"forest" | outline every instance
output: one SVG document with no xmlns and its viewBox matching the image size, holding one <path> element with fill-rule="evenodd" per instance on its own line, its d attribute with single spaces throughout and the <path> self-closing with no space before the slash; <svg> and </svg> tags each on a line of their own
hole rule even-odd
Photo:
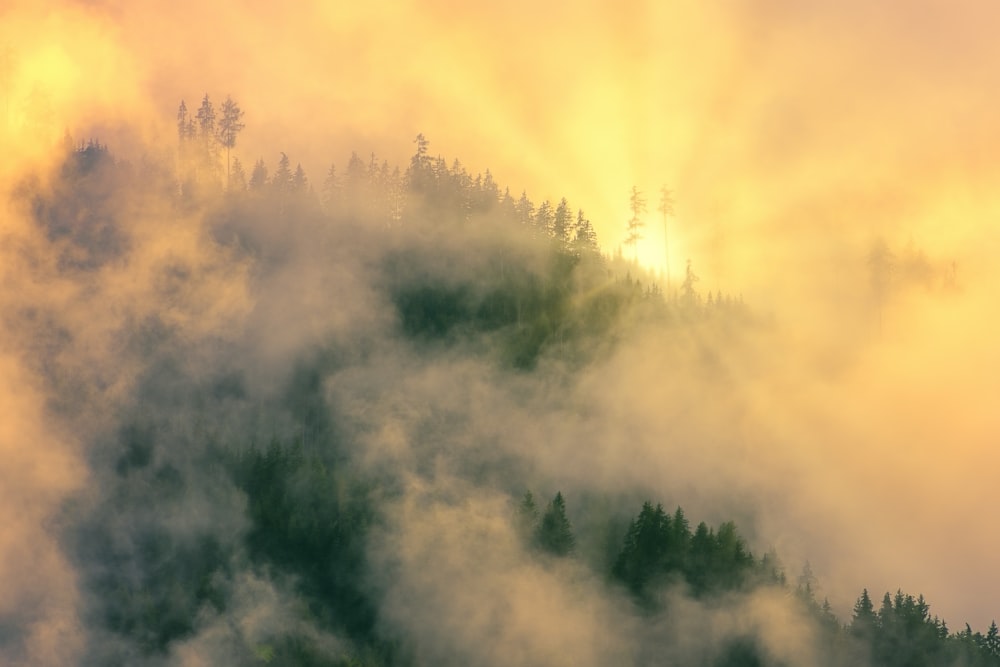
<svg viewBox="0 0 1000 667">
<path fill-rule="evenodd" d="M 90 484 L 61 506 L 54 530 L 80 587 L 78 664 L 89 666 L 227 665 L 364 666 L 533 664 L 945 666 L 1000 665 L 1000 635 L 995 622 L 984 630 L 946 624 L 919 593 L 861 590 L 849 618 L 835 614 L 808 562 L 787 566 L 769 543 L 741 532 L 744 514 L 732 518 L 692 500 L 706 516 L 688 516 L 688 487 L 605 480 L 606 428 L 627 435 L 634 425 L 602 415 L 601 386 L 628 349 L 651 336 L 700 373 L 688 387 L 683 370 L 663 381 L 711 407 L 714 386 L 727 383 L 727 359 L 751 357 L 773 320 L 741 296 L 739 287 L 703 292 L 692 261 L 674 286 L 629 258 L 629 251 L 603 252 L 591 220 L 567 199 L 539 202 L 432 153 L 428 139 L 418 134 L 408 165 L 354 155 L 315 180 L 285 152 L 245 167 L 236 154 L 244 113 L 230 97 L 216 110 L 207 93 L 194 113 L 181 102 L 173 161 L 120 159 L 112 146 L 68 139 L 52 176 L 23 179 L 15 200 L 38 236 L 19 250 L 23 261 L 65 296 L 10 311 L 7 324 L 46 390 L 48 412 L 84 443 Z M 30 606 L 0 618 L 0 654 L 26 661 L 20 643 L 34 622 Z M 671 464 L 683 470 L 686 449 L 697 449 L 680 428 Z M 641 239 L 639 192 L 633 188 L 629 239 Z M 880 265 L 872 258 L 875 299 L 883 299 Z"/>
</svg>

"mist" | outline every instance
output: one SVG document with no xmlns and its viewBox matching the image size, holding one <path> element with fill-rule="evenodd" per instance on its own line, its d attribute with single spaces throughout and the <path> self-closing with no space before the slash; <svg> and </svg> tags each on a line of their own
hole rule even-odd
<svg viewBox="0 0 1000 667">
<path fill-rule="evenodd" d="M 861 591 L 921 593 L 950 628 L 984 631 L 997 613 L 993 560 L 1000 538 L 987 526 L 994 479 L 996 291 L 997 134 L 990 83 L 1000 58 L 991 30 L 998 11 L 983 3 L 922 1 L 903 7 L 745 0 L 722 8 L 515 3 L 491 8 L 400 2 L 354 8 L 312 2 L 292 12 L 268 5 L 120 2 L 9 2 L 0 13 L 0 142 L 7 158 L 0 167 L 0 439 L 4 536 L 0 544 L 0 656 L 9 664 L 237 665 L 282 659 L 428 664 L 733 662 L 744 641 L 768 662 L 821 662 L 825 632 L 794 592 L 763 584 L 706 599 L 674 580 L 639 603 L 608 576 L 631 519 L 647 499 L 714 527 L 733 519 L 755 556 L 776 551 L 791 582 L 809 562 L 816 596 L 845 624 Z M 593 223 L 601 253 L 564 272 L 537 231 L 505 226 L 503 205 L 465 217 L 407 184 L 420 132 L 451 173 L 490 174 L 503 192 L 556 206 L 562 196 Z M 175 113 L 182 99 L 193 114 L 204 96 L 238 99 L 247 123 L 233 149 L 248 177 L 259 159 L 273 178 L 283 153 L 309 178 L 299 195 L 225 191 L 188 178 Z M 316 527 L 336 523 L 334 564 L 324 570 L 267 541 L 267 506 L 311 509 Z M 518 531 L 515 509 L 527 490 L 544 506 L 561 491 L 577 542 L 569 559 L 540 554 Z M 398 166 L 406 204 L 393 214 L 347 170 L 354 151 L 365 169 Z M 649 200 L 639 244 L 625 243 L 632 186 Z M 260 460 L 288 472 L 283 492 L 260 491 Z M 662 185 L 676 198 L 665 225 L 656 207 Z M 697 318 L 681 307 L 686 276 L 697 297 Z M 324 181 L 333 163 L 340 188 L 331 205 Z M 663 298 L 624 296 L 633 282 Z M 708 297 L 741 306 L 711 311 Z"/>
</svg>

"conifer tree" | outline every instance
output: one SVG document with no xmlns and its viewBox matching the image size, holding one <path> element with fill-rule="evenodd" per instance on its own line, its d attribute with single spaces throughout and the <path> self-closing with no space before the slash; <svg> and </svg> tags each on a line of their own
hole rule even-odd
<svg viewBox="0 0 1000 667">
<path fill-rule="evenodd" d="M 533 228 L 537 236 L 545 236 L 550 235 L 554 216 L 551 203 L 547 200 L 541 203 L 536 210 L 533 222 Z"/>
<path fill-rule="evenodd" d="M 254 166 L 248 186 L 251 191 L 261 191 L 266 187 L 268 180 L 268 171 L 262 158 L 257 160 Z"/>
<path fill-rule="evenodd" d="M 565 503 L 560 491 L 555 496 L 548 506 L 536 531 L 535 540 L 537 545 L 544 551 L 557 556 L 566 556 L 574 550 L 575 542 L 570 523 L 565 512 Z"/>
<path fill-rule="evenodd" d="M 286 193 L 292 188 L 293 180 L 293 174 L 290 167 L 290 161 L 286 153 L 281 151 L 278 166 L 274 175 L 271 180 L 271 185 L 274 190 L 280 193 Z"/>
<path fill-rule="evenodd" d="M 866 587 L 854 606 L 851 623 L 849 627 L 851 635 L 866 641 L 871 641 L 874 637 L 878 622 L 873 603 L 870 598 Z"/>
<path fill-rule="evenodd" d="M 567 241 L 572 223 L 572 216 L 567 199 L 564 197 L 560 201 L 556 208 L 552 221 L 552 234 L 559 246 L 562 247 Z"/>
<path fill-rule="evenodd" d="M 522 193 L 515 205 L 515 209 L 518 222 L 522 227 L 527 228 L 533 224 L 534 218 L 534 206 L 527 196 L 526 191 L 522 191 Z"/>
<path fill-rule="evenodd" d="M 993 620 L 986 634 L 984 644 L 986 652 L 993 657 L 1000 657 L 1000 631 L 995 620 Z"/>
</svg>

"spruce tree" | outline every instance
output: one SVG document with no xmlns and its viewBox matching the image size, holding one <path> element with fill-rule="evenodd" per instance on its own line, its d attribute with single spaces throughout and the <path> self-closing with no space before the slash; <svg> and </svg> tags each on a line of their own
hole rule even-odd
<svg viewBox="0 0 1000 667">
<path fill-rule="evenodd" d="M 575 542 L 570 523 L 565 512 L 565 503 L 560 491 L 555 496 L 548 506 L 536 531 L 535 542 L 542 550 L 557 556 L 566 556 L 574 550 Z"/>
</svg>

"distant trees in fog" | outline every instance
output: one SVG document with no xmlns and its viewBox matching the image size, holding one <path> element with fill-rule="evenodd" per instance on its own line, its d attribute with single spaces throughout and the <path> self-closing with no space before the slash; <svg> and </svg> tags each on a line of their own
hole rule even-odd
<svg viewBox="0 0 1000 667">
<path fill-rule="evenodd" d="M 181 100 L 177 114 L 177 124 L 181 181 L 189 186 L 194 182 L 211 184 L 218 181 L 220 150 L 225 150 L 225 183 L 227 190 L 232 186 L 233 170 L 230 151 L 235 147 L 239 134 L 245 127 L 243 120 L 244 113 L 231 96 L 227 96 L 221 108 L 222 115 L 218 120 L 214 106 L 206 92 L 194 116 L 190 116 L 185 101 Z"/>
<path fill-rule="evenodd" d="M 933 291 L 937 290 L 950 291 L 957 289 L 957 266 L 955 262 L 946 263 L 933 260 L 911 240 L 901 248 L 892 248 L 884 237 L 877 237 L 869 244 L 865 258 L 871 299 L 875 312 L 877 332 L 882 333 L 887 309 L 893 298 L 911 290 Z"/>
<path fill-rule="evenodd" d="M 473 176 L 458 162 L 432 157 L 422 134 L 406 170 L 353 153 L 342 171 L 331 165 L 317 195 L 303 169 L 282 152 L 273 172 L 258 158 L 248 178 L 238 158 L 228 164 L 228 194 L 209 163 L 234 146 L 243 114 L 231 112 L 230 136 L 223 133 L 207 95 L 193 118 L 182 101 L 178 114 L 180 169 L 165 176 L 149 165 L 139 171 L 117 161 L 99 143 L 73 148 L 48 189 L 28 194 L 34 219 L 58 253 L 58 270 L 73 276 L 125 259 L 131 242 L 121 203 L 155 197 L 159 208 L 206 206 L 206 233 L 238 261 L 255 265 L 256 281 L 268 283 L 268 264 L 299 256 L 283 247 L 298 228 L 323 262 L 329 238 L 348 244 L 339 253 L 365 252 L 371 299 L 387 311 L 393 352 L 407 345 L 422 364 L 439 351 L 452 362 L 471 360 L 499 375 L 521 379 L 556 368 L 559 381 L 608 350 L 632 327 L 653 323 L 665 337 L 692 323 L 695 329 L 752 322 L 740 296 L 697 292 L 698 276 L 688 261 L 678 296 L 666 295 L 633 264 L 601 254 L 591 221 L 564 198 L 536 206 L 523 191 L 516 199 L 487 172 Z M 204 618 L 225 618 L 239 605 L 236 569 L 286 583 L 302 603 L 294 606 L 295 623 L 277 624 L 252 645 L 237 632 L 230 646 L 234 664 L 357 665 L 414 665 L 408 637 L 380 616 L 383 602 L 369 546 L 405 517 L 390 516 L 403 485 L 386 470 L 367 468 L 351 459 L 371 444 L 371 433 L 345 426 L 354 407 L 330 392 L 335 371 L 347 386 L 358 367 L 380 352 L 376 344 L 321 340 L 303 351 L 284 385 L 251 393 L 242 370 L 223 380 L 200 368 L 196 378 L 183 378 L 183 365 L 170 362 L 149 372 L 170 377 L 165 406 L 151 390 L 139 408 L 171 415 L 162 426 L 123 426 L 107 435 L 110 487 L 79 529 L 87 538 L 79 586 L 93 594 L 86 620 L 126 654 L 156 664 L 197 633 Z M 692 524 L 680 506 L 672 514 L 650 500 L 637 509 L 608 501 L 612 509 L 596 517 L 583 503 L 560 491 L 541 503 L 528 491 L 498 523 L 509 531 L 519 566 L 571 571 L 617 606 L 639 630 L 636 642 L 659 631 L 671 613 L 671 594 L 716 609 L 762 591 L 775 592 L 798 614 L 786 640 L 823 646 L 822 664 L 839 666 L 1000 665 L 1000 634 L 995 623 L 985 632 L 951 631 L 921 596 L 887 593 L 877 609 L 866 589 L 843 623 L 817 595 L 814 577 L 807 570 L 791 585 L 773 551 L 757 557 L 732 521 Z M 295 436 L 275 434 L 275 426 L 248 426 L 246 440 L 222 443 L 197 428 L 177 442 L 161 433 L 190 399 L 206 422 L 246 399 L 263 425 L 270 401 L 302 423 Z M 872 289 L 885 298 L 902 279 L 919 284 L 931 264 L 915 251 L 894 252 L 884 243 L 871 255 Z M 182 501 L 197 483 L 224 497 L 231 486 L 238 526 L 219 539 L 217 526 L 176 520 L 192 507 Z M 768 650 L 750 633 L 724 637 L 703 665 L 768 665 Z M 156 455 L 157 439 L 203 451 L 207 482 L 200 482 Z M 523 479 L 490 458 L 474 475 L 493 475 L 520 489 Z M 134 519 L 136 540 L 121 539 L 109 517 Z M 314 627 L 346 639 L 332 648 L 317 640 Z M 360 230 L 379 247 L 350 246 Z M 636 219 L 645 201 L 634 187 L 632 209 Z M 669 194 L 661 194 L 661 214 L 669 215 Z M 193 185 L 211 176 L 217 191 Z M 406 237 L 402 232 L 408 224 L 421 233 Z M 174 282 L 190 279 L 175 270 Z"/>
</svg>

